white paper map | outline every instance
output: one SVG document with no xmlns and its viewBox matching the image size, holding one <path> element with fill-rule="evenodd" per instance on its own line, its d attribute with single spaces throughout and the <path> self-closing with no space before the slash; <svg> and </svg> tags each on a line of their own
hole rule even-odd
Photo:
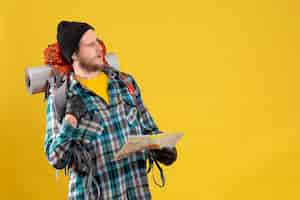
<svg viewBox="0 0 300 200">
<path fill-rule="evenodd" d="M 183 133 L 179 132 L 180 133 L 176 132 L 177 133 L 165 133 L 149 135 L 133 136 L 129 136 L 128 139 L 127 143 L 123 145 L 123 147 L 119 150 L 115 156 L 115 160 L 118 160 L 129 155 L 130 154 L 134 152 L 139 151 L 146 149 L 158 149 L 164 147 L 174 147 L 181 138 L 183 135 Z"/>
</svg>

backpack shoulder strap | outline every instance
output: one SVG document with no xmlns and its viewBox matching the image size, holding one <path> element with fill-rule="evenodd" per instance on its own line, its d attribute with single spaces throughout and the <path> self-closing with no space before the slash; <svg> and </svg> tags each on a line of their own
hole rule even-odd
<svg viewBox="0 0 300 200">
<path fill-rule="evenodd" d="M 134 86 L 128 75 L 129 74 L 123 73 L 125 72 L 120 72 L 119 75 L 120 78 L 126 86 L 127 87 L 130 94 L 133 98 L 136 103 L 136 94 Z"/>
</svg>

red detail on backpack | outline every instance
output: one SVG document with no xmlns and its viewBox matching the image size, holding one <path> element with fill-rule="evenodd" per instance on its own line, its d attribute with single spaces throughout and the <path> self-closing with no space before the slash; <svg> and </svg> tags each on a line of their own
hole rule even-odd
<svg viewBox="0 0 300 200">
<path fill-rule="evenodd" d="M 134 88 L 132 84 L 128 84 L 128 86 L 127 86 L 130 94 L 133 96 L 134 96 Z"/>
</svg>

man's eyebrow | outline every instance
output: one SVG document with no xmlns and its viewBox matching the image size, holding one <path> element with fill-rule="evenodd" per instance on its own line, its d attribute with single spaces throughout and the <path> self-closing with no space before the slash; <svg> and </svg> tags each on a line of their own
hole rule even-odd
<svg viewBox="0 0 300 200">
<path fill-rule="evenodd" d="M 84 45 L 88 45 L 92 43 L 93 42 L 89 42 L 81 41 L 80 43 Z"/>
<path fill-rule="evenodd" d="M 88 45 L 93 43 L 95 41 L 84 42 L 86 41 L 80 41 L 80 43 Z M 96 41 L 98 41 L 98 38 L 96 38 Z"/>
<path fill-rule="evenodd" d="M 91 44 L 95 41 L 98 41 L 97 37 L 96 40 L 91 41 L 86 44 Z"/>
</svg>

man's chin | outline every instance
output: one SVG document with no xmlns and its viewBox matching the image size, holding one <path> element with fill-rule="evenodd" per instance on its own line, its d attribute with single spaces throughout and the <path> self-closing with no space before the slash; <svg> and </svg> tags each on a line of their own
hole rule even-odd
<svg viewBox="0 0 300 200">
<path fill-rule="evenodd" d="M 103 69 L 102 68 L 100 65 L 82 65 L 84 70 L 88 72 L 95 72 Z"/>
<path fill-rule="evenodd" d="M 99 64 L 96 65 L 99 70 L 103 70 L 103 69 L 105 66 L 105 64 L 103 63 Z"/>
<path fill-rule="evenodd" d="M 96 59 L 98 60 L 93 64 L 99 68 L 104 68 L 102 67 L 106 64 L 100 59 Z"/>
<path fill-rule="evenodd" d="M 96 62 L 92 63 L 81 63 L 82 67 L 83 65 L 85 69 L 90 72 L 94 72 L 96 71 L 103 70 L 104 66 L 105 68 L 105 63 L 103 61 L 99 61 L 97 60 Z"/>
</svg>

